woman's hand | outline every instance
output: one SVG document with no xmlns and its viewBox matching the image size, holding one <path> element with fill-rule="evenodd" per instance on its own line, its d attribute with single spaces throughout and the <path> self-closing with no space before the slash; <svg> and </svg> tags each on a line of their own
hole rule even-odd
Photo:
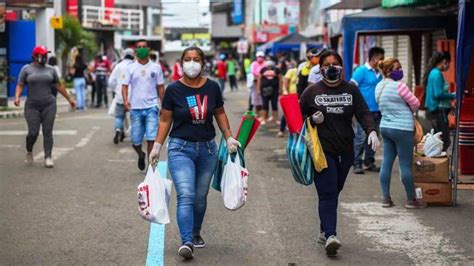
<svg viewBox="0 0 474 266">
<path fill-rule="evenodd" d="M 227 147 L 227 149 L 229 153 L 233 153 L 237 152 L 238 147 L 242 147 L 241 146 L 240 142 L 235 139 L 231 136 L 229 137 L 228 137 L 226 141 Z"/>
<path fill-rule="evenodd" d="M 149 163 L 151 164 L 155 164 L 159 159 L 160 154 L 162 145 L 160 143 L 156 142 L 155 142 L 149 156 Z"/>
<path fill-rule="evenodd" d="M 377 150 L 380 144 L 376 131 L 373 131 L 369 134 L 368 139 L 368 144 L 371 145 L 372 150 L 375 151 Z"/>
<path fill-rule="evenodd" d="M 319 124 L 323 123 L 324 121 L 324 116 L 322 112 L 320 111 L 315 112 L 312 116 L 312 119 L 314 123 Z"/>
<path fill-rule="evenodd" d="M 69 98 L 69 103 L 72 109 L 75 109 L 76 105 L 76 102 L 74 100 L 70 99 Z"/>
<path fill-rule="evenodd" d="M 16 97 L 14 101 L 14 105 L 18 107 L 20 106 L 20 98 L 18 97 Z"/>
</svg>

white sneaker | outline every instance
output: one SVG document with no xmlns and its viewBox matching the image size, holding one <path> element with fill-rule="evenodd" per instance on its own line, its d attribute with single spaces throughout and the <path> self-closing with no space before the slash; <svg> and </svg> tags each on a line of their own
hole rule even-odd
<svg viewBox="0 0 474 266">
<path fill-rule="evenodd" d="M 53 160 L 49 157 L 48 156 L 45 160 L 45 167 L 48 168 L 53 168 L 54 166 Z"/>
<path fill-rule="evenodd" d="M 331 235 L 326 241 L 325 247 L 326 251 L 328 257 L 332 257 L 336 256 L 337 252 L 341 245 L 341 242 L 333 235 Z"/>
<path fill-rule="evenodd" d="M 25 162 L 25 164 L 30 165 L 32 165 L 34 160 L 33 156 L 31 152 L 27 152 Z"/>
<path fill-rule="evenodd" d="M 326 243 L 326 241 L 325 232 L 320 232 L 317 242 L 320 244 L 325 245 Z"/>
</svg>

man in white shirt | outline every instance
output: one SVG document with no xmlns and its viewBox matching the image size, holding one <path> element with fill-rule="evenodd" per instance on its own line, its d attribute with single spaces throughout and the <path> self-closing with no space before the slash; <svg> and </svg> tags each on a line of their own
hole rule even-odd
<svg viewBox="0 0 474 266">
<path fill-rule="evenodd" d="M 142 150 L 142 143 L 145 135 L 147 143 L 147 154 L 149 155 L 153 147 L 154 141 L 156 137 L 159 120 L 159 107 L 164 95 L 164 82 L 163 73 L 160 65 L 151 61 L 149 57 L 149 49 L 146 40 L 139 40 L 136 44 L 136 48 L 135 53 L 137 60 L 127 66 L 127 70 L 123 81 L 122 92 L 125 110 L 130 111 L 131 125 L 131 138 L 133 147 L 138 155 L 138 167 L 141 171 L 145 169 L 145 154 Z M 130 98 L 128 91 L 130 85 Z"/>
<path fill-rule="evenodd" d="M 122 85 L 127 69 L 128 65 L 134 62 L 134 50 L 130 48 L 126 48 L 124 52 L 124 59 L 115 66 L 109 78 L 109 82 L 108 84 L 114 93 L 116 105 L 114 114 L 115 118 L 115 135 L 112 141 L 116 144 L 118 144 L 119 138 L 122 143 L 125 137 L 124 122 L 126 115 L 123 98 L 122 97 Z"/>
<path fill-rule="evenodd" d="M 318 64 L 311 68 L 310 73 L 308 77 L 308 85 L 316 84 L 317 83 L 323 79 L 322 73 L 321 73 L 320 69 L 320 65 Z"/>
</svg>

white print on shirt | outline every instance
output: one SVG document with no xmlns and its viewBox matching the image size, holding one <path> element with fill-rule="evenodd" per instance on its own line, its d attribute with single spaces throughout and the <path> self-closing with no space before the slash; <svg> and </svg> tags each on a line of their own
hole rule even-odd
<svg viewBox="0 0 474 266">
<path fill-rule="evenodd" d="M 327 113 L 342 114 L 344 113 L 344 107 L 327 107 Z"/>
<path fill-rule="evenodd" d="M 334 95 L 330 95 L 324 94 L 315 96 L 315 101 L 316 105 L 321 106 L 339 106 L 341 105 L 348 106 L 352 105 L 353 100 L 351 94 L 343 93 L 344 94 Z"/>
</svg>

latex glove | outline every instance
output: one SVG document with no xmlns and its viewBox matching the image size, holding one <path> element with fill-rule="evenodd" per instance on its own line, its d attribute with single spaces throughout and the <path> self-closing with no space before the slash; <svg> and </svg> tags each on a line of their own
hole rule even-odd
<svg viewBox="0 0 474 266">
<path fill-rule="evenodd" d="M 312 116 L 312 120 L 317 124 L 320 124 L 324 122 L 324 116 L 322 112 L 320 111 L 315 112 Z"/>
<path fill-rule="evenodd" d="M 375 151 L 377 150 L 380 144 L 379 141 L 376 131 L 373 131 L 369 134 L 368 139 L 368 144 L 371 145 L 372 150 Z"/>
<path fill-rule="evenodd" d="M 240 142 L 235 139 L 232 137 L 228 137 L 226 141 L 227 147 L 227 149 L 229 153 L 233 153 L 237 152 L 237 148 L 242 146 L 241 145 Z"/>
<path fill-rule="evenodd" d="M 156 163 L 159 159 L 161 149 L 162 145 L 162 144 L 155 142 L 149 156 L 149 163 L 152 164 Z"/>
</svg>

